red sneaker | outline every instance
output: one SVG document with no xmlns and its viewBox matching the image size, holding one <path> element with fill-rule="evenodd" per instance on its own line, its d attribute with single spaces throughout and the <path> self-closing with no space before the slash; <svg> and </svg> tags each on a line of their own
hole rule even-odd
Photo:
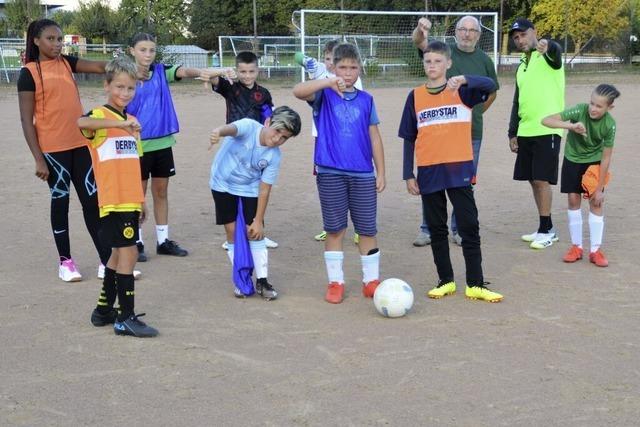
<svg viewBox="0 0 640 427">
<path fill-rule="evenodd" d="M 379 286 L 380 282 L 379 280 L 373 280 L 365 284 L 363 284 L 362 291 L 364 296 L 368 298 L 373 298 L 376 288 Z"/>
<path fill-rule="evenodd" d="M 595 252 L 591 252 L 589 256 L 589 258 L 590 262 L 595 264 L 596 266 L 601 267 L 607 267 L 608 265 L 608 261 L 605 256 L 603 252 L 599 249 Z"/>
<path fill-rule="evenodd" d="M 563 261 L 567 263 L 572 263 L 582 259 L 583 255 L 583 249 L 576 245 L 572 245 L 563 257 Z"/>
<path fill-rule="evenodd" d="M 338 304 L 342 302 L 344 297 L 344 284 L 336 282 L 331 282 L 328 286 L 325 298 L 326 301 L 333 304 Z"/>
</svg>

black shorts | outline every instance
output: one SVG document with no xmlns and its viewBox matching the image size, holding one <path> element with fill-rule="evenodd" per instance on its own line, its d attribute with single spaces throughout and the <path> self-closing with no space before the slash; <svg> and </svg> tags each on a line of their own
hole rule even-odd
<svg viewBox="0 0 640 427">
<path fill-rule="evenodd" d="M 216 219 L 216 225 L 222 225 L 232 223 L 236 221 L 238 210 L 238 197 L 242 199 L 245 223 L 249 225 L 252 223 L 257 211 L 257 207 L 258 197 L 249 197 L 237 196 L 229 193 L 212 190 L 215 207 Z"/>
<path fill-rule="evenodd" d="M 101 223 L 99 237 L 102 244 L 112 248 L 117 248 L 135 246 L 136 242 L 139 238 L 139 212 L 136 211 L 132 212 L 112 212 L 100 219 Z"/>
<path fill-rule="evenodd" d="M 561 193 L 575 193 L 579 194 L 584 193 L 582 186 L 582 178 L 588 167 L 594 164 L 600 164 L 600 161 L 589 163 L 575 163 L 564 157 L 561 172 Z"/>
<path fill-rule="evenodd" d="M 175 168 L 172 147 L 169 147 L 164 149 L 154 151 L 146 152 L 144 154 L 140 159 L 142 180 L 148 180 L 150 176 L 153 177 L 167 178 L 175 175 Z"/>
<path fill-rule="evenodd" d="M 561 139 L 560 135 L 550 134 L 541 136 L 527 137 L 518 137 L 518 150 L 514 170 L 513 179 L 525 181 L 545 181 L 553 185 L 557 184 L 558 176 L 559 155 L 560 151 Z"/>
</svg>

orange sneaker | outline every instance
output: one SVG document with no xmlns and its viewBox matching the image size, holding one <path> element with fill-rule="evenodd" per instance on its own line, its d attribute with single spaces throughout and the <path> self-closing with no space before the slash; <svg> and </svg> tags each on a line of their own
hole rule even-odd
<svg viewBox="0 0 640 427">
<path fill-rule="evenodd" d="M 595 252 L 591 252 L 589 256 L 589 258 L 590 262 L 595 264 L 596 266 L 601 267 L 607 267 L 608 265 L 608 261 L 605 256 L 603 252 L 599 249 Z"/>
<path fill-rule="evenodd" d="M 342 302 L 344 297 L 344 284 L 336 282 L 331 282 L 328 286 L 325 298 L 326 301 L 333 304 L 338 304 Z"/>
<path fill-rule="evenodd" d="M 376 289 L 380 283 L 380 281 L 378 280 L 373 280 L 365 284 L 363 284 L 362 291 L 364 296 L 368 298 L 373 298 Z"/>
<path fill-rule="evenodd" d="M 563 261 L 567 263 L 572 263 L 582 259 L 583 255 L 583 249 L 576 245 L 572 245 L 563 257 Z"/>
</svg>

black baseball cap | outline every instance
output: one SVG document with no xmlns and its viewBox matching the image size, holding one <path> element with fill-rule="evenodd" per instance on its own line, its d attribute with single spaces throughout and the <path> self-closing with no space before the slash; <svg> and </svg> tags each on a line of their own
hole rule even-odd
<svg viewBox="0 0 640 427">
<path fill-rule="evenodd" d="M 535 28 L 532 22 L 525 18 L 517 18 L 511 26 L 509 32 L 509 36 L 511 36 L 514 31 L 525 31 L 528 29 L 533 29 Z"/>
</svg>

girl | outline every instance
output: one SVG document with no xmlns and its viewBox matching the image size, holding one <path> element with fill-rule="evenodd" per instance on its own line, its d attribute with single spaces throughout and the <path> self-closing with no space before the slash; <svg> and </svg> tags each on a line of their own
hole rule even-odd
<svg viewBox="0 0 640 427">
<path fill-rule="evenodd" d="M 582 219 L 581 208 L 582 178 L 590 165 L 599 165 L 598 183 L 594 191 L 588 195 L 589 199 L 590 262 L 600 267 L 608 267 L 608 261 L 601 249 L 604 224 L 603 213 L 605 178 L 609 170 L 616 129 L 616 122 L 608 112 L 614 107 L 613 102 L 621 94 L 613 85 L 601 84 L 592 92 L 589 104 L 579 104 L 564 111 L 544 118 L 542 124 L 551 128 L 569 129 L 561 174 L 561 193 L 568 193 L 568 221 L 572 245 L 564 256 L 562 261 L 570 263 L 578 261 L 583 257 L 582 240 Z"/>
<path fill-rule="evenodd" d="M 64 281 L 78 281 L 82 278 L 71 256 L 68 217 L 70 186 L 72 181 L 82 205 L 84 220 L 103 265 L 107 263 L 111 249 L 100 246 L 98 236 L 99 220 L 96 187 L 91 160 L 86 141 L 78 129 L 76 121 L 83 115 L 78 90 L 72 73 L 104 73 L 105 62 L 84 60 L 61 54 L 63 35 L 59 25 L 52 20 L 42 19 L 31 23 L 27 29 L 25 67 L 21 69 L 17 85 L 22 128 L 26 141 L 35 161 L 35 175 L 48 183 L 51 193 L 51 225 L 59 257 L 59 277 Z"/>
<path fill-rule="evenodd" d="M 143 188 L 146 194 L 148 180 L 151 176 L 151 187 L 156 225 L 157 245 L 157 254 L 179 256 L 185 256 L 189 253 L 174 241 L 169 239 L 168 214 L 168 200 L 167 196 L 169 177 L 175 175 L 175 169 L 172 150 L 172 146 L 176 144 L 175 134 L 180 130 L 168 83 L 187 77 L 208 81 L 212 77 L 211 70 L 187 68 L 176 65 L 167 65 L 154 62 L 156 57 L 156 44 L 154 36 L 144 33 L 139 33 L 133 37 L 129 50 L 136 63 L 140 79 L 133 100 L 127 107 L 127 112 L 137 117 L 141 125 L 141 136 L 144 155 L 141 159 L 142 180 Z M 141 228 L 139 231 L 140 239 L 137 243 L 139 262 L 146 262 Z"/>
</svg>

